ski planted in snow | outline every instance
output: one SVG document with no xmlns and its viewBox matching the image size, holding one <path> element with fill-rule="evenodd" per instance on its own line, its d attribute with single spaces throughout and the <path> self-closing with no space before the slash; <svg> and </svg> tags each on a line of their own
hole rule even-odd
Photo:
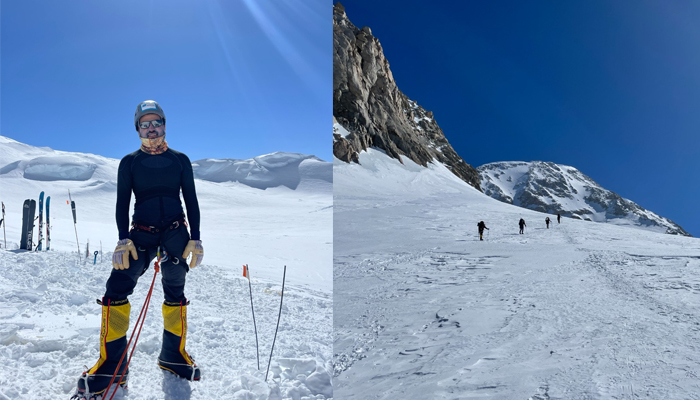
<svg viewBox="0 0 700 400">
<path fill-rule="evenodd" d="M 49 212 L 50 200 L 51 196 L 48 196 L 46 200 L 46 250 L 48 251 L 50 248 L 50 216 Z"/>
<path fill-rule="evenodd" d="M 36 251 L 40 251 L 42 250 L 43 238 L 43 209 L 44 193 L 43 190 L 40 194 L 39 201 L 39 222 L 38 239 L 38 243 L 36 249 Z"/>
<path fill-rule="evenodd" d="M 29 216 L 30 200 L 28 199 L 24 201 L 23 208 L 22 227 L 21 232 L 20 249 L 26 249 L 27 247 L 28 222 Z"/>
<path fill-rule="evenodd" d="M 28 199 L 24 201 L 23 208 L 23 214 L 21 235 L 20 246 L 21 249 L 32 250 L 32 240 L 34 221 L 34 215 L 36 206 L 36 202 L 34 200 Z"/>
</svg>

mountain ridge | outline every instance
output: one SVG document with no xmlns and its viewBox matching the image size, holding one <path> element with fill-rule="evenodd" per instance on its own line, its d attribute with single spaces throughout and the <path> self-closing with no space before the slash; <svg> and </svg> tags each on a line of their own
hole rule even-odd
<svg viewBox="0 0 700 400">
<path fill-rule="evenodd" d="M 526 162 L 510 161 L 490 163 L 478 167 L 484 194 L 503 202 L 528 209 L 577 219 L 625 225 L 630 225 L 659 230 L 669 234 L 692 236 L 681 227 L 669 219 L 645 209 L 634 202 L 604 188 L 574 167 L 541 161 Z"/>
</svg>

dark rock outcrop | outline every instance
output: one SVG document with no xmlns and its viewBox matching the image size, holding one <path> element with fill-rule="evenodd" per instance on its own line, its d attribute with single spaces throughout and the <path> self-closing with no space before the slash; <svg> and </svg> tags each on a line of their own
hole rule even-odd
<svg viewBox="0 0 700 400">
<path fill-rule="evenodd" d="M 333 114 L 335 120 L 350 132 L 346 137 L 334 132 L 334 157 L 346 162 L 358 162 L 358 153 L 370 147 L 381 148 L 388 156 L 401 160 L 400 156 L 405 156 L 423 167 L 434 160 L 444 164 L 458 177 L 481 191 L 478 173 L 455 152 L 433 117 L 433 113 L 425 110 L 415 102 L 411 100 L 398 89 L 378 39 L 373 36 L 369 27 L 357 28 L 349 20 L 342 5 L 336 2 L 333 11 Z"/>
</svg>

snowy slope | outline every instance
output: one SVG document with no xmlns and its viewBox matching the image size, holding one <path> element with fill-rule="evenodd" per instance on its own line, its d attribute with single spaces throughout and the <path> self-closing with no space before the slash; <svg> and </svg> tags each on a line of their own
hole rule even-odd
<svg viewBox="0 0 700 400">
<path fill-rule="evenodd" d="M 690 399 L 700 393 L 697 375 L 700 365 L 700 310 L 700 247 L 697 239 L 568 218 L 546 230 L 545 214 L 499 202 L 462 183 L 455 183 L 442 165 L 420 168 L 405 158 L 405 166 L 372 149 L 360 154 L 360 165 L 334 161 L 334 386 L 336 398 L 351 399 L 429 398 L 434 399 L 610 399 L 639 398 Z M 489 228 L 483 241 L 478 240 L 476 224 L 482 219 Z M 522 217 L 529 224 L 524 235 L 519 235 L 517 221 Z"/>
<path fill-rule="evenodd" d="M 573 167 L 547 162 L 502 162 L 485 164 L 477 168 L 484 193 L 500 201 L 538 211 L 586 220 L 638 227 L 658 232 L 691 236 L 683 228 L 666 218 L 662 217 L 611 191 L 603 188 L 590 178 Z"/>
<path fill-rule="evenodd" d="M 264 191 L 232 177 L 202 169 L 203 160 L 193 163 L 200 177 L 195 180 L 202 218 L 201 229 L 205 252 L 204 263 L 189 273 L 186 294 L 190 302 L 187 349 L 203 369 L 203 382 L 189 384 L 162 374 L 155 365 L 162 333 L 160 310 L 163 294 L 158 277 L 149 314 L 132 361 L 129 399 L 206 399 L 331 398 L 330 372 L 332 316 L 332 194 L 331 165 L 314 157 L 287 153 L 278 153 L 254 158 L 261 168 L 246 175 L 265 174 L 269 183 Z M 118 239 L 114 214 L 118 160 L 92 155 L 37 148 L 0 136 L 0 198 L 6 205 L 8 251 L 0 251 L 0 372 L 0 399 L 53 399 L 70 397 L 84 365 L 91 366 L 97 361 L 100 309 L 94 300 L 102 296 L 111 267 L 111 254 Z M 42 189 L 51 198 L 51 252 L 18 252 L 23 199 L 37 198 Z M 283 270 L 287 266 L 283 311 L 268 383 L 263 382 L 278 313 Z M 241 275 L 243 263 L 250 265 L 262 371 L 257 371 L 255 336 L 251 315 L 248 283 Z M 77 229 L 83 256 L 88 238 L 91 253 L 101 247 L 105 254 L 79 260 L 70 206 L 66 204 L 68 188 L 77 206 Z M 143 275 L 132 298 L 132 328 L 154 275 L 152 267 Z M 249 163 L 253 160 L 205 160 L 214 163 Z"/>
</svg>

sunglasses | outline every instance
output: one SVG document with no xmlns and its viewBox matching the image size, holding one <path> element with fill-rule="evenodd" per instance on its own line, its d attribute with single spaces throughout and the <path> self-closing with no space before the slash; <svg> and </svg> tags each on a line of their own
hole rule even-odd
<svg viewBox="0 0 700 400">
<path fill-rule="evenodd" d="M 161 127 L 163 124 L 163 120 L 159 119 L 157 120 L 150 121 L 144 122 L 139 122 L 138 125 L 141 129 L 148 129 L 151 124 L 156 128 Z"/>
</svg>

